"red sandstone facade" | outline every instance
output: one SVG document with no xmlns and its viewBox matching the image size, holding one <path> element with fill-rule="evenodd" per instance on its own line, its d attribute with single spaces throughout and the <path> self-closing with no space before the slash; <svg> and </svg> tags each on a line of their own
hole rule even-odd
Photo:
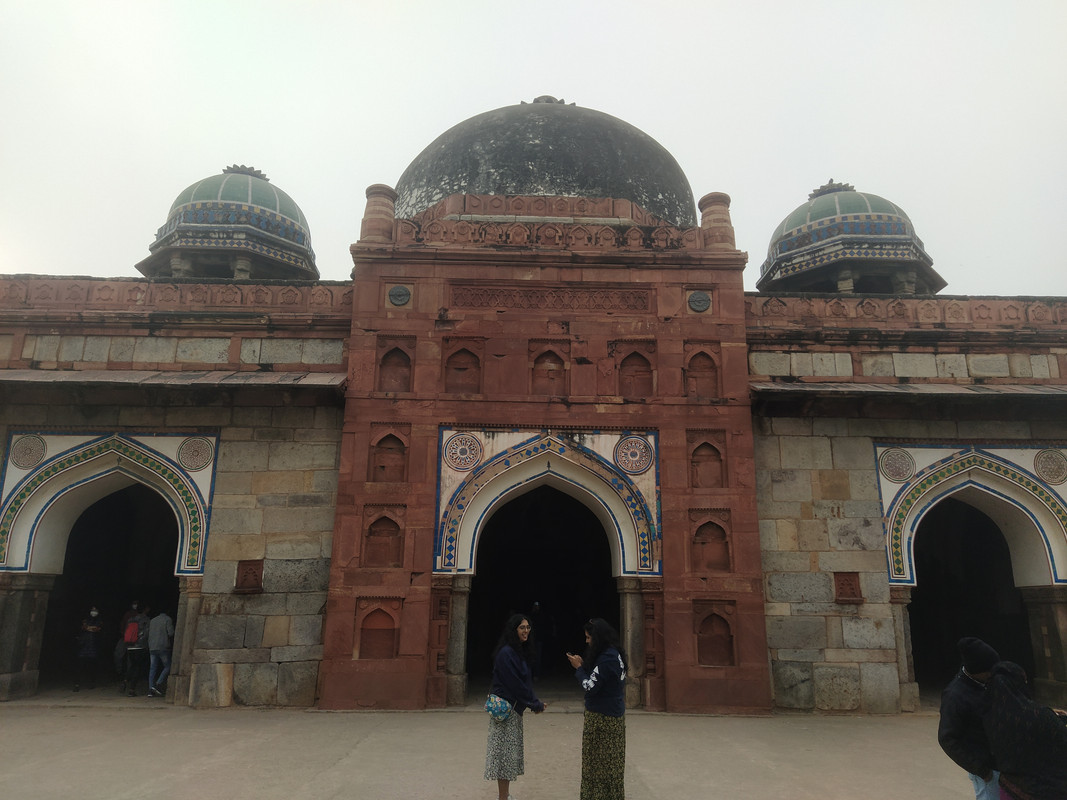
<svg viewBox="0 0 1067 800">
<path fill-rule="evenodd" d="M 464 577 L 433 569 L 439 428 L 445 422 L 460 428 L 507 429 L 529 423 L 563 433 L 587 430 L 656 431 L 660 442 L 661 541 L 656 546 L 663 570 L 645 577 L 618 576 L 623 634 L 632 655 L 630 702 L 654 709 L 684 710 L 769 709 L 741 275 L 746 257 L 734 248 L 725 195 L 705 197 L 701 229 L 678 230 L 652 219 L 627 202 L 552 198 L 451 197 L 414 220 L 392 220 L 391 190 L 372 186 L 361 240 L 354 247 L 353 327 L 320 699 L 323 707 L 435 707 L 463 696 Z M 402 564 L 376 568 L 367 565 L 369 528 L 385 516 L 402 530 Z M 712 616 L 729 624 L 730 660 L 717 667 L 698 663 L 698 630 Z M 727 532 L 729 560 L 710 571 L 691 545 L 694 530 L 710 518 Z M 366 641 L 380 634 L 364 621 L 375 614 L 396 639 L 395 658 L 366 658 Z M 380 480 L 375 460 L 394 456 L 402 460 Z M 466 221 L 494 203 L 492 220 Z M 538 366 L 547 352 L 558 369 L 549 374 Z M 399 442 L 399 453 L 382 454 L 383 440 Z M 691 298 L 696 292 L 711 299 L 707 310 Z M 719 464 L 699 464 L 705 451 Z"/>
</svg>

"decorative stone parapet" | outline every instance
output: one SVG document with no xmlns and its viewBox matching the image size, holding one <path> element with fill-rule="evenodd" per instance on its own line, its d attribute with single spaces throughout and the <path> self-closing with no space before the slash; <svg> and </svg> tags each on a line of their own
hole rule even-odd
<svg viewBox="0 0 1067 800">
<path fill-rule="evenodd" d="M 750 329 L 785 327 L 796 330 L 798 323 L 808 330 L 823 328 L 857 328 L 903 329 L 926 328 L 951 329 L 956 326 L 969 332 L 1007 329 L 1067 330 L 1067 298 L 981 297 L 891 297 L 816 295 L 766 295 L 745 293 L 747 323 Z"/>
<path fill-rule="evenodd" d="M 22 311 L 39 309 L 53 315 L 66 311 L 119 311 L 131 313 L 145 313 L 157 311 L 270 311 L 274 313 L 313 313 L 347 318 L 351 314 L 352 291 L 350 283 L 326 282 L 258 281 L 248 284 L 222 280 L 216 281 L 195 280 L 162 282 L 140 279 L 104 279 L 13 275 L 0 277 L 0 312 L 13 309 Z"/>
<path fill-rule="evenodd" d="M 585 251 L 698 250 L 705 248 L 700 228 L 679 228 L 654 217 L 629 201 L 567 197 L 503 197 L 454 194 L 411 220 L 397 220 L 394 240 L 399 244 L 451 247 L 489 246 Z"/>
</svg>

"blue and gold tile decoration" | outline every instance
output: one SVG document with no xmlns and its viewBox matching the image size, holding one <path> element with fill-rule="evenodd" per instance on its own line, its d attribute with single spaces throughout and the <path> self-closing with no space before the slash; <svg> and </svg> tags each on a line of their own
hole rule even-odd
<svg viewBox="0 0 1067 800">
<path fill-rule="evenodd" d="M 0 511 L 0 565 L 6 562 L 8 545 L 15 520 L 26 501 L 46 482 L 65 471 L 109 454 L 116 454 L 148 470 L 167 483 L 183 506 L 189 526 L 182 536 L 185 544 L 180 574 L 202 573 L 205 530 L 205 505 L 193 485 L 182 477 L 179 471 L 161 457 L 121 436 L 113 436 L 61 454 L 32 471 L 5 501 Z"/>
<path fill-rule="evenodd" d="M 970 470 L 981 470 L 1003 478 L 1024 491 L 1047 509 L 1058 521 L 1061 527 L 1060 534 L 1067 530 L 1067 511 L 1060 499 L 1042 480 L 1018 467 L 976 448 L 969 448 L 964 451 L 952 454 L 917 472 L 892 500 L 887 516 L 887 533 L 889 556 L 890 582 L 915 586 L 915 578 L 908 558 L 915 529 L 907 530 L 906 525 L 917 504 L 930 497 L 930 493 L 940 484 Z"/>
<path fill-rule="evenodd" d="M 636 532 L 636 565 L 639 573 L 660 574 L 654 544 L 660 538 L 658 498 L 653 498 L 654 513 L 640 490 L 625 472 L 602 456 L 569 437 L 542 432 L 486 458 L 477 468 L 468 473 L 448 498 L 439 497 L 439 526 L 435 544 L 435 559 L 442 571 L 460 569 L 458 548 L 462 518 L 471 500 L 498 477 L 527 460 L 546 454 L 554 454 L 589 471 L 614 490 L 625 504 Z M 623 552 L 623 565 L 628 560 Z"/>
</svg>

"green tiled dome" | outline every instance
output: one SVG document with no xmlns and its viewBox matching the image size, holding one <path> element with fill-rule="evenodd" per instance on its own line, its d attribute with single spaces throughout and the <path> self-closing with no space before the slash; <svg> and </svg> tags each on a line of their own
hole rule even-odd
<svg viewBox="0 0 1067 800">
<path fill-rule="evenodd" d="M 877 195 L 856 191 L 853 186 L 831 181 L 811 193 L 808 200 L 787 216 L 774 230 L 757 285 L 760 290 L 828 291 L 827 285 L 839 286 L 838 280 L 847 270 L 847 279 L 858 285 L 893 284 L 892 273 L 914 272 L 916 291 L 934 293 L 946 284 L 931 268 L 932 262 L 906 213 L 897 205 Z"/>
<path fill-rule="evenodd" d="M 183 206 L 196 203 L 235 203 L 252 205 L 274 212 L 300 225 L 306 233 L 308 225 L 302 211 L 288 194 L 269 183 L 263 174 L 250 168 L 240 167 L 229 167 L 220 174 L 203 179 L 186 188 L 175 200 L 170 209 L 171 215 Z"/>
<path fill-rule="evenodd" d="M 303 213 L 290 196 L 270 183 L 263 173 L 251 167 L 234 165 L 188 186 L 172 203 L 166 224 L 157 231 L 155 242 L 149 247 L 152 255 L 137 265 L 137 270 L 150 277 L 224 277 L 266 279 L 317 279 L 318 275 L 307 223 Z"/>
</svg>

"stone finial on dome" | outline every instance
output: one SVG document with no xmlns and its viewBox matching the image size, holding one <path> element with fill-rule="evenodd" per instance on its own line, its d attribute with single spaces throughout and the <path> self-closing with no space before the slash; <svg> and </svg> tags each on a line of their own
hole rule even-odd
<svg viewBox="0 0 1067 800">
<path fill-rule="evenodd" d="M 535 97 L 531 104 L 554 104 L 576 106 L 574 102 L 567 104 L 564 99 L 558 99 L 549 95 L 543 95 L 541 96 Z M 528 105 L 527 101 L 520 101 L 520 105 Z"/>
<path fill-rule="evenodd" d="M 855 186 L 848 184 L 835 182 L 831 177 L 828 182 L 822 186 L 812 191 L 809 195 L 809 200 L 831 193 L 845 191 L 855 191 Z"/>
<path fill-rule="evenodd" d="M 261 171 L 251 166 L 239 165 L 235 164 L 223 169 L 223 174 L 239 174 L 246 175 L 260 179 L 269 182 L 269 178 Z"/>
</svg>

